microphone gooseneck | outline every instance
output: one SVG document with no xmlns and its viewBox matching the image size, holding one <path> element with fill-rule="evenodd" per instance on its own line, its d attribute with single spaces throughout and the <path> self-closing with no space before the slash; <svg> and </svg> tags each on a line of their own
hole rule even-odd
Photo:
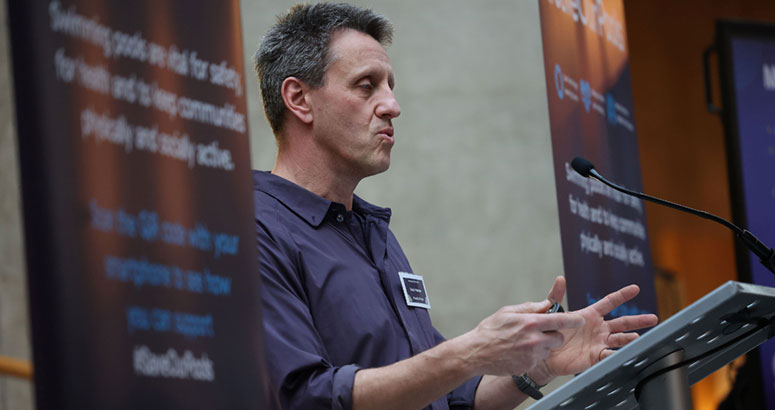
<svg viewBox="0 0 775 410">
<path fill-rule="evenodd" d="M 775 275 L 775 251 L 764 244 L 755 236 L 750 231 L 741 228 L 722 218 L 704 211 L 698 210 L 628 189 L 609 181 L 598 173 L 591 162 L 581 157 L 575 157 L 571 163 L 572 168 L 578 173 L 586 178 L 591 177 L 616 190 L 635 197 L 695 215 L 721 224 L 732 230 L 745 246 L 758 257 L 763 265 Z"/>
</svg>

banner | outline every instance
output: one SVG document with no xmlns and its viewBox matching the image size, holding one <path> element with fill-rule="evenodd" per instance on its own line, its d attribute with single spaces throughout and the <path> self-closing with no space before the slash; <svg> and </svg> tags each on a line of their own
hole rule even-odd
<svg viewBox="0 0 775 410">
<path fill-rule="evenodd" d="M 239 1 L 54 1 L 9 2 L 31 312 L 37 409 L 107 409 L 268 408 L 253 211 Z"/>
<path fill-rule="evenodd" d="M 631 189 L 642 190 L 637 139 L 634 122 L 623 5 L 621 0 L 601 1 L 539 0 L 542 36 L 555 174 L 565 274 L 568 286 L 568 301 L 570 309 L 579 309 L 597 301 L 610 292 L 632 283 L 639 284 L 641 295 L 611 312 L 613 317 L 629 314 L 656 313 L 656 305 L 650 247 L 646 229 L 645 209 L 641 200 L 617 192 L 597 181 L 580 176 L 569 166 L 575 156 L 586 157 L 602 175 Z"/>
<path fill-rule="evenodd" d="M 735 219 L 737 224 L 748 229 L 769 247 L 775 245 L 775 155 L 775 62 L 775 25 L 735 22 L 720 22 L 717 27 L 718 43 L 722 75 L 724 102 L 724 116 L 728 146 L 728 152 Z M 739 273 L 742 280 L 766 286 L 775 286 L 773 274 L 764 267 L 756 256 L 745 248 L 739 247 Z M 775 408 L 775 341 L 769 340 L 759 347 L 764 392 L 767 408 Z"/>
</svg>

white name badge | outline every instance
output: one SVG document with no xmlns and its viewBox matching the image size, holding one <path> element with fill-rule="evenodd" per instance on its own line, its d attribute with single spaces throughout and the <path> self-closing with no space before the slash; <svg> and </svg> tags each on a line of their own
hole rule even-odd
<svg viewBox="0 0 775 410">
<path fill-rule="evenodd" d="M 430 309 L 431 307 L 425 286 L 423 276 L 405 272 L 398 272 L 405 297 L 408 306 L 424 308 L 425 309 Z"/>
</svg>

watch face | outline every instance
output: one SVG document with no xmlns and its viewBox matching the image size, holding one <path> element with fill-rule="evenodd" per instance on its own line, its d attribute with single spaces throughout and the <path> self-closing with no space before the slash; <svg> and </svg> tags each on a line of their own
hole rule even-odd
<svg viewBox="0 0 775 410">
<path fill-rule="evenodd" d="M 554 303 L 546 313 L 560 313 L 564 312 L 564 310 L 561 304 L 559 303 Z"/>
</svg>

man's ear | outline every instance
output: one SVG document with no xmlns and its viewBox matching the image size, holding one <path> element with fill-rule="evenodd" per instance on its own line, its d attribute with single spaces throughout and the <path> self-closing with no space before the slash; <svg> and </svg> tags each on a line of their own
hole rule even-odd
<svg viewBox="0 0 775 410">
<path fill-rule="evenodd" d="M 307 95 L 309 88 L 304 82 L 295 77 L 287 77 L 283 82 L 281 86 L 281 94 L 287 109 L 296 117 L 301 121 L 308 124 L 312 122 L 313 117 L 311 108 L 308 102 Z"/>
</svg>

